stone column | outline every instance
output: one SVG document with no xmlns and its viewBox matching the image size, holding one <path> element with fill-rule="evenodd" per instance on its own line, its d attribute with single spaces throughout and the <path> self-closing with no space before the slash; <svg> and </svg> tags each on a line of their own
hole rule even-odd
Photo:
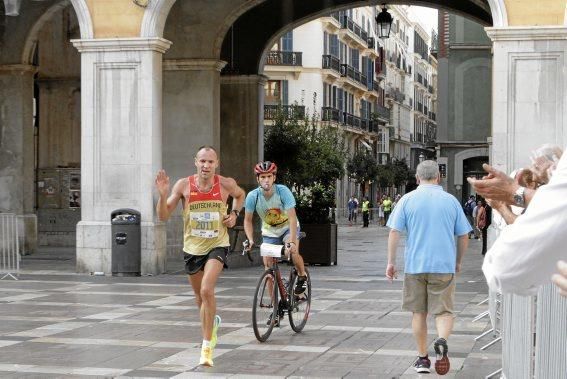
<svg viewBox="0 0 567 379">
<path fill-rule="evenodd" d="M 164 129 L 163 139 L 165 148 L 163 157 L 164 168 L 170 177 L 176 179 L 196 172 L 194 161 L 195 152 L 199 146 L 210 145 L 221 150 L 220 116 L 220 71 L 227 62 L 211 59 L 180 59 L 180 60 L 164 60 L 164 111 L 163 115 Z"/>
<path fill-rule="evenodd" d="M 252 75 L 248 76 L 221 76 L 221 105 L 220 109 L 221 127 L 221 163 L 223 173 L 234 178 L 240 186 L 248 191 L 256 187 L 257 183 L 253 171 L 253 166 L 259 161 L 263 159 L 264 115 L 263 104 L 263 92 L 267 77 L 260 75 Z"/>
<path fill-rule="evenodd" d="M 158 274 L 165 271 L 166 250 L 165 225 L 156 219 L 155 211 L 154 180 L 156 172 L 162 167 L 162 55 L 172 43 L 161 38 L 114 38 L 110 39 L 77 40 L 71 41 L 81 54 L 81 186 L 82 192 L 81 221 L 77 226 L 77 272 L 101 271 L 111 273 L 111 236 L 110 215 L 112 210 L 119 208 L 132 208 L 140 211 L 142 219 L 142 274 Z"/>
<path fill-rule="evenodd" d="M 34 147 L 33 102 L 34 94 L 33 90 L 34 76 L 36 69 L 33 65 L 0 65 L 0 208 L 0 212 L 14 213 L 20 216 L 19 233 L 23 237 L 20 241 L 20 251 L 24 254 L 31 254 L 37 250 L 37 218 L 34 212 L 35 201 L 34 162 Z"/>
<path fill-rule="evenodd" d="M 564 147 L 567 142 L 567 74 L 567 27 L 514 27 L 512 28 L 486 28 L 486 32 L 493 42 L 493 97 L 491 162 L 499 169 L 509 172 L 516 168 L 524 167 L 530 164 L 529 157 L 531 151 L 543 143 L 553 143 Z"/>
</svg>

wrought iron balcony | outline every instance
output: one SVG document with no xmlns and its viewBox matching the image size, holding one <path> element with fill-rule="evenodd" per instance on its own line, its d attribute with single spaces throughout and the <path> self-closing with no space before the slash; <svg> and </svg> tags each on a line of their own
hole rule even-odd
<svg viewBox="0 0 567 379">
<path fill-rule="evenodd" d="M 340 67 L 341 67 L 341 71 L 340 72 L 342 77 L 347 77 L 363 85 L 363 86 L 367 86 L 367 76 L 363 74 L 357 69 L 347 64 L 341 64 Z"/>
<path fill-rule="evenodd" d="M 325 69 L 330 69 L 338 73 L 339 74 L 341 74 L 341 66 L 339 58 L 335 57 L 331 55 L 323 55 L 322 58 L 322 68 Z"/>
<path fill-rule="evenodd" d="M 363 41 L 368 45 L 368 33 L 365 31 L 355 22 L 349 16 L 343 15 L 341 25 L 343 29 L 347 29 L 349 30 L 359 37 Z"/>
<path fill-rule="evenodd" d="M 302 66 L 302 52 L 284 51 L 270 51 L 266 58 L 266 65 L 275 65 L 296 66 Z"/>
<path fill-rule="evenodd" d="M 361 129 L 361 118 L 352 114 L 345 112 L 343 112 L 343 123 L 346 125 L 356 129 Z"/>
<path fill-rule="evenodd" d="M 301 119 L 305 118 L 305 106 L 293 105 L 264 105 L 264 120 L 276 120 L 280 115 L 287 119 Z"/>
<path fill-rule="evenodd" d="M 378 118 L 379 119 L 385 122 L 389 122 L 390 120 L 390 109 L 387 108 L 379 104 L 378 103 L 375 107 L 374 113 Z"/>
<path fill-rule="evenodd" d="M 386 95 L 388 97 L 392 98 L 393 100 L 401 103 L 402 102 L 405 100 L 405 94 L 403 93 L 398 89 L 395 89 L 391 88 L 387 90 Z"/>
<path fill-rule="evenodd" d="M 373 80 L 372 87 L 373 90 L 377 92 L 380 92 L 381 89 L 379 85 L 379 82 L 375 80 Z"/>
<path fill-rule="evenodd" d="M 322 121 L 329 121 L 340 122 L 341 120 L 340 113 L 341 113 L 338 109 L 331 107 L 322 107 L 321 118 Z"/>
</svg>

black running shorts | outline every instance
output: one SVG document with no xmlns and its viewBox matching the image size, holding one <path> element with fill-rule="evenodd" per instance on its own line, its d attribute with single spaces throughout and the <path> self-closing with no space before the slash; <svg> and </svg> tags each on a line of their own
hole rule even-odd
<svg viewBox="0 0 567 379">
<path fill-rule="evenodd" d="M 208 253 L 204 255 L 194 255 L 184 252 L 185 272 L 189 275 L 195 274 L 204 269 L 206 262 L 210 259 L 215 259 L 223 263 L 223 268 L 228 268 L 227 263 L 228 247 L 218 247 L 213 249 Z"/>
</svg>

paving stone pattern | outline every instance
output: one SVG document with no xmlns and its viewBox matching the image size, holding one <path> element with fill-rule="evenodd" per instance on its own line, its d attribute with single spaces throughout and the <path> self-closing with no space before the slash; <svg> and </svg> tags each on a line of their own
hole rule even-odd
<svg viewBox="0 0 567 379">
<path fill-rule="evenodd" d="M 201 337 L 199 318 L 192 291 L 182 270 L 181 257 L 168 262 L 168 274 L 152 277 L 129 278 L 103 277 L 75 274 L 73 252 L 68 249 L 45 249 L 34 256 L 24 257 L 20 281 L 0 281 L 0 378 L 7 378 L 275 378 L 317 377 L 326 378 L 399 378 L 436 377 L 436 374 L 418 376 L 411 367 L 416 355 L 411 328 L 411 314 L 400 311 L 402 283 L 401 278 L 391 283 L 384 279 L 388 229 L 372 225 L 364 230 L 358 226 L 339 228 L 338 266 L 310 266 L 313 285 L 312 313 L 304 332 L 297 334 L 290 329 L 287 320 L 275 330 L 267 343 L 256 342 L 251 325 L 251 307 L 254 288 L 262 269 L 258 267 L 241 268 L 224 271 L 217 288 L 218 312 L 223 318 L 213 368 L 198 367 Z M 495 345 L 484 352 L 479 349 L 493 337 L 487 336 L 477 343 L 473 338 L 489 328 L 487 317 L 473 324 L 472 319 L 486 309 L 486 305 L 476 305 L 488 294 L 481 270 L 480 241 L 472 240 L 464 262 L 464 270 L 458 277 L 456 304 L 457 315 L 454 334 L 449 341 L 451 371 L 446 378 L 481 378 L 500 367 L 500 344 Z M 430 322 L 430 341 L 435 338 L 434 323 Z M 403 267 L 403 253 L 400 249 L 399 267 Z"/>
</svg>

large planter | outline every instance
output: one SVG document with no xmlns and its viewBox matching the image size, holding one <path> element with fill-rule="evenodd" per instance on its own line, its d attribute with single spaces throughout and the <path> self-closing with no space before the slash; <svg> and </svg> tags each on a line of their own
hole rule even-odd
<svg viewBox="0 0 567 379">
<path fill-rule="evenodd" d="M 301 240 L 300 248 L 300 252 L 305 263 L 327 265 L 337 264 L 337 224 L 301 224 L 301 230 L 306 233 L 306 238 Z"/>
</svg>

